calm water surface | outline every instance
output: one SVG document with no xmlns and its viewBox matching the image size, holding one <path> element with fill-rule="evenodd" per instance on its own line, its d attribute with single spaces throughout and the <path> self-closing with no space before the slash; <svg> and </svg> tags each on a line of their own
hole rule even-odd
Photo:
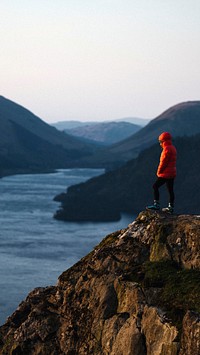
<svg viewBox="0 0 200 355">
<path fill-rule="evenodd" d="M 134 216 L 123 216 L 119 222 L 93 223 L 84 222 L 80 223 L 58 221 L 52 218 L 59 204 L 53 201 L 54 196 L 66 190 L 66 187 L 86 180 L 103 172 L 102 170 L 86 169 L 68 169 L 66 170 L 61 170 L 51 174 L 19 175 L 7 177 L 0 179 L 0 298 L 0 324 L 3 324 L 8 316 L 16 309 L 18 305 L 27 295 L 34 288 L 40 286 L 47 286 L 56 284 L 58 276 L 85 255 L 109 233 L 127 226 L 134 218 Z"/>
</svg>

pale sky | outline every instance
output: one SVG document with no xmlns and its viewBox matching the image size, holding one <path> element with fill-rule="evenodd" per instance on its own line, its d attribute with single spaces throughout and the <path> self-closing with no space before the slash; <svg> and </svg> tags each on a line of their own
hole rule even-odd
<svg viewBox="0 0 200 355">
<path fill-rule="evenodd" d="M 24 106 L 48 123 L 66 120 L 108 120 L 126 117 L 154 118 L 173 105 L 185 101 L 200 99 L 200 0 L 0 0 L 0 94 Z"/>
</svg>

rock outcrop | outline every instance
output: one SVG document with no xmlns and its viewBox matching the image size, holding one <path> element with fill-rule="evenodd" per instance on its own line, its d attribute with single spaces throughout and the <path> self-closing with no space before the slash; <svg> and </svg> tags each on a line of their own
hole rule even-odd
<svg viewBox="0 0 200 355">
<path fill-rule="evenodd" d="M 113 355 L 200 355 L 200 216 L 183 215 L 174 216 L 146 211 L 139 214 L 136 220 L 124 230 L 118 231 L 108 236 L 89 254 L 60 276 L 57 285 L 33 290 L 8 320 L 0 329 L 0 354 L 40 354 L 57 355 L 61 354 L 74 355 L 78 354 Z"/>
</svg>

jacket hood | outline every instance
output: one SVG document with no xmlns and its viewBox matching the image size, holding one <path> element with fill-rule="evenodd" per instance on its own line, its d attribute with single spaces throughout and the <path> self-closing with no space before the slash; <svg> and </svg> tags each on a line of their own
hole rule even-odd
<svg viewBox="0 0 200 355">
<path fill-rule="evenodd" d="M 170 140 L 172 140 L 172 138 L 171 134 L 167 132 L 163 132 L 159 137 L 159 139 L 158 137 L 159 141 L 163 141 L 164 142 Z"/>
</svg>

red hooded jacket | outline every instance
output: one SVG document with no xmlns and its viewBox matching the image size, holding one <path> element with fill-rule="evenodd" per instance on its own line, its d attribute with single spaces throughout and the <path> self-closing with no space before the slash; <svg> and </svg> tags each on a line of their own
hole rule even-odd
<svg viewBox="0 0 200 355">
<path fill-rule="evenodd" d="M 167 178 L 174 178 L 176 175 L 176 159 L 177 155 L 176 148 L 172 145 L 171 136 L 168 132 L 163 132 L 159 137 L 159 141 L 162 141 L 162 146 L 163 150 L 160 157 L 160 162 L 157 171 L 157 175 L 158 177 Z"/>
</svg>

